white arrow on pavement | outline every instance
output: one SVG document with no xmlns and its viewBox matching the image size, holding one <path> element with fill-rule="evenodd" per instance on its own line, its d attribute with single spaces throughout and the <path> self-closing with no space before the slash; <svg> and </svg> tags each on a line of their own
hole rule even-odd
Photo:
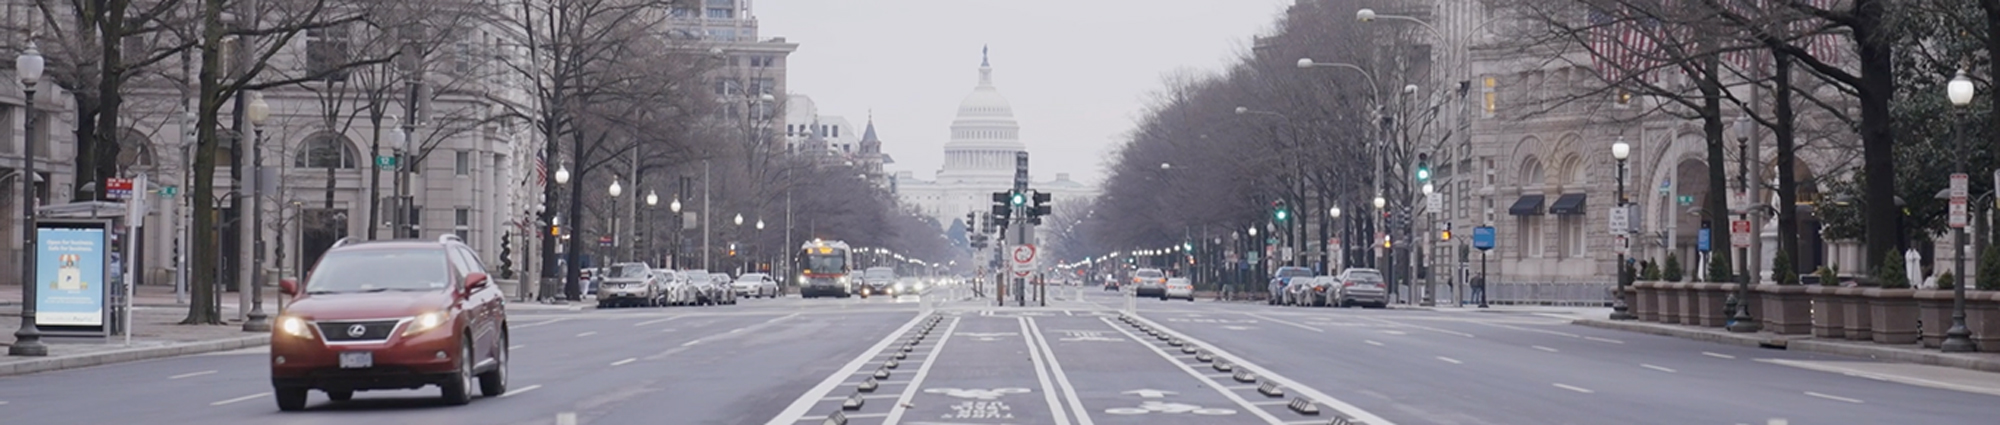
<svg viewBox="0 0 2000 425">
<path fill-rule="evenodd" d="M 1136 394 L 1143 398 L 1161 398 L 1167 395 L 1173 395 L 1177 394 L 1176 392 L 1150 389 L 1142 389 L 1138 390 L 1135 390 L 1123 392 L 1122 394 Z"/>
</svg>

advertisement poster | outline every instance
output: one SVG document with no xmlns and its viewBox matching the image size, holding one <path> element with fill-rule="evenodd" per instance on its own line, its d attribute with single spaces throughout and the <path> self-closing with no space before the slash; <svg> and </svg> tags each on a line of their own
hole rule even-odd
<svg viewBox="0 0 2000 425">
<path fill-rule="evenodd" d="M 104 326 L 106 271 L 106 231 L 101 227 L 85 228 L 44 227 L 38 229 L 36 281 L 38 286 L 36 294 L 36 325 L 61 326 Z"/>
</svg>

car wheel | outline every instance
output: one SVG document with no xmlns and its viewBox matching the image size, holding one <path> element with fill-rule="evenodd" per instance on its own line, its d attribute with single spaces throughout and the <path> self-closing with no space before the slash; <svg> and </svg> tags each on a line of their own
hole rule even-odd
<svg viewBox="0 0 2000 425">
<path fill-rule="evenodd" d="M 472 342 L 470 338 L 465 338 L 461 344 L 460 363 L 453 379 L 440 385 L 442 402 L 451 405 L 464 405 L 470 402 L 474 376 L 472 366 Z"/>
<path fill-rule="evenodd" d="M 507 337 L 502 336 L 495 359 L 497 364 L 495 369 L 479 375 L 479 385 L 481 394 L 486 397 L 497 397 L 507 392 L 507 384 L 509 364 L 509 353 Z"/>
<path fill-rule="evenodd" d="M 330 400 L 338 402 L 351 400 L 355 392 L 354 390 L 349 389 L 347 390 L 324 390 L 325 393 Z"/>
<path fill-rule="evenodd" d="M 304 388 L 276 388 L 274 391 L 276 401 L 281 411 L 297 411 L 304 410 L 307 402 L 308 390 Z"/>
</svg>

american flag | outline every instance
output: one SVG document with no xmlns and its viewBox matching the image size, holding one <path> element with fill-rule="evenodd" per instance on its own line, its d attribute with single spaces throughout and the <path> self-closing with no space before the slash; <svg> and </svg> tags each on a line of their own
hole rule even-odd
<svg viewBox="0 0 2000 425">
<path fill-rule="evenodd" d="M 1647 69 L 1657 65 L 1658 43 L 1653 32 L 1658 26 L 1631 16 L 1619 16 L 1600 10 L 1592 10 L 1588 16 L 1592 35 L 1588 39 L 1594 65 L 1606 80 L 1621 81 L 1640 73 L 1639 78 L 1649 78 L 1655 74 Z"/>
<path fill-rule="evenodd" d="M 538 150 L 535 158 L 534 165 L 536 176 L 535 186 L 539 187 L 545 185 L 548 177 L 548 171 L 546 167 L 546 151 L 542 150 Z"/>
<path fill-rule="evenodd" d="M 1841 34 L 1831 32 L 1823 32 L 1821 28 L 1827 24 L 1827 20 L 1792 11 L 1789 6 L 1773 3 L 1768 0 L 1755 0 L 1755 10 L 1744 10 L 1745 3 L 1735 3 L 1740 7 L 1732 7 L 1739 15 L 1759 20 L 1788 19 L 1781 36 L 1788 38 L 1788 43 L 1803 49 L 1811 56 L 1821 61 L 1838 66 L 1847 62 L 1841 48 Z M 1765 48 L 1746 30 L 1739 42 L 1748 48 L 1726 52 L 1721 55 L 1725 64 L 1741 72 L 1755 76 L 1768 76 L 1773 65 L 1769 50 Z M 1803 0 L 1808 6 L 1824 10 L 1831 10 L 1838 0 Z"/>
</svg>

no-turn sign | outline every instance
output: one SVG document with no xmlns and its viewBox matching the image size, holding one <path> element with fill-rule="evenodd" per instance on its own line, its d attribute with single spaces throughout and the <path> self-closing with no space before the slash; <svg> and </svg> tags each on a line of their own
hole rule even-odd
<svg viewBox="0 0 2000 425">
<path fill-rule="evenodd" d="M 1015 245 L 1011 250 L 1010 258 L 1013 264 L 1013 271 L 1020 272 L 1029 272 L 1033 270 L 1033 263 L 1037 254 L 1036 246 L 1031 244 Z"/>
</svg>

